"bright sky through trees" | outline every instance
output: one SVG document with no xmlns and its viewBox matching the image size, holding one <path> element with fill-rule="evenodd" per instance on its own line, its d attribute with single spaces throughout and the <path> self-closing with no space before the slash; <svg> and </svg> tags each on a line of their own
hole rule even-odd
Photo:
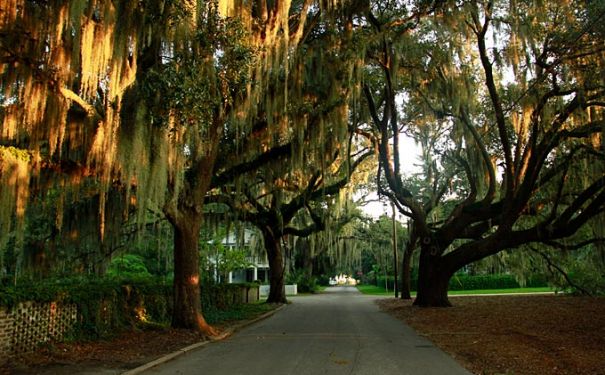
<svg viewBox="0 0 605 375">
<path fill-rule="evenodd" d="M 401 133 L 399 137 L 400 147 L 400 156 L 402 163 L 403 171 L 405 175 L 411 175 L 421 171 L 419 166 L 421 153 L 420 146 L 410 137 L 403 133 Z M 385 214 L 390 216 L 392 213 L 392 209 L 386 198 L 379 199 L 375 191 L 373 191 L 365 197 L 365 200 L 370 202 L 362 207 L 363 212 L 375 219 Z"/>
</svg>

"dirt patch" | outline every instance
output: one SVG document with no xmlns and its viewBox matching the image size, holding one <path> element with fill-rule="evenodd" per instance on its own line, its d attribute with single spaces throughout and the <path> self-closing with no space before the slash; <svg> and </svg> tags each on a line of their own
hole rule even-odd
<svg viewBox="0 0 605 375">
<path fill-rule="evenodd" d="M 453 308 L 419 308 L 411 306 L 411 302 L 394 299 L 382 299 L 377 302 L 383 310 L 405 321 L 420 333 L 450 354 L 464 366 L 476 374 L 605 374 L 605 299 L 561 296 L 493 296 L 489 297 L 452 297 Z M 11 361 L 10 374 L 118 374 L 194 343 L 205 340 L 204 336 L 185 330 L 170 330 L 127 332 L 111 340 L 91 342 L 61 343 L 45 345 L 31 355 L 21 357 Z M 220 327 L 226 329 L 242 322 L 233 322 Z"/>
<path fill-rule="evenodd" d="M 113 339 L 101 341 L 58 343 L 47 344 L 39 348 L 35 352 L 15 358 L 9 364 L 8 374 L 65 374 L 103 372 L 112 373 L 111 369 L 118 373 L 133 368 L 153 360 L 163 355 L 177 350 L 194 343 L 207 340 L 202 334 L 185 330 L 168 329 L 159 331 L 135 331 L 123 333 Z"/>
<path fill-rule="evenodd" d="M 111 339 L 96 341 L 57 343 L 48 343 L 38 348 L 35 352 L 12 358 L 8 364 L 0 367 L 0 374 L 22 375 L 29 374 L 48 375 L 99 374 L 118 374 L 145 364 L 165 355 L 186 347 L 190 345 L 208 340 L 203 334 L 181 329 L 159 329 L 153 330 L 142 330 L 125 332 Z M 257 318 L 253 317 L 247 320 L 237 320 L 221 323 L 213 326 L 223 332 L 230 331 Z"/>
<path fill-rule="evenodd" d="M 451 297 L 452 308 L 420 308 L 412 306 L 411 302 L 394 299 L 385 299 L 376 301 L 384 311 L 406 322 L 421 334 L 449 353 L 466 368 L 477 374 L 605 374 L 605 298 L 597 298 L 561 296 L 535 296 Z"/>
</svg>

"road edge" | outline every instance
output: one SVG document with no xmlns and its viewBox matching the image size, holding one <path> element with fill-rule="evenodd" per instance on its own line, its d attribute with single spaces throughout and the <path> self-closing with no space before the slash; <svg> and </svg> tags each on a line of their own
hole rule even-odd
<svg viewBox="0 0 605 375">
<path fill-rule="evenodd" d="M 286 306 L 286 303 L 274 309 L 263 314 L 253 319 L 242 322 L 231 327 L 220 335 L 209 340 L 196 343 L 183 348 L 171 353 L 162 356 L 152 361 L 121 373 L 121 375 L 137 375 L 152 368 L 177 358 L 187 353 L 214 342 L 221 341 L 231 336 L 238 331 L 260 321 L 268 318 L 276 313 Z"/>
</svg>

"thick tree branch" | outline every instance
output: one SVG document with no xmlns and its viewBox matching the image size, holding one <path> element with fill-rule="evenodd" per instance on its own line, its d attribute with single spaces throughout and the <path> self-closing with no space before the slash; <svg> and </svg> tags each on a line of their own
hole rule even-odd
<svg viewBox="0 0 605 375">
<path fill-rule="evenodd" d="M 84 109 L 88 116 L 96 120 L 100 120 L 102 117 L 95 108 L 94 106 L 88 103 L 73 91 L 62 86 L 59 90 L 62 95 L 67 99 L 74 102 Z"/>
<path fill-rule="evenodd" d="M 289 235 L 287 234 L 294 235 L 300 237 L 307 237 L 317 232 L 321 231 L 325 229 L 325 221 L 317 213 L 312 210 L 308 204 L 304 204 L 313 222 L 312 224 L 307 226 L 304 228 L 297 228 L 290 226 L 284 227 L 283 235 Z"/>
<path fill-rule="evenodd" d="M 564 227 L 570 224 L 572 217 L 581 211 L 580 216 L 586 214 L 586 208 L 582 209 L 586 202 L 593 198 L 593 201 L 598 200 L 598 193 L 601 192 L 600 195 L 603 195 L 605 191 L 605 176 L 602 177 L 593 182 L 593 183 L 576 197 L 572 203 L 559 217 L 553 225 L 557 227 Z M 576 219 L 580 218 L 576 215 Z"/>
<path fill-rule="evenodd" d="M 473 12 L 473 18 L 478 32 L 476 33 L 480 58 L 485 76 L 487 87 L 493 107 L 496 119 L 496 123 L 503 152 L 505 161 L 506 189 L 506 193 L 507 197 L 512 196 L 514 187 L 514 165 L 512 155 L 512 151 L 503 108 L 500 96 L 498 92 L 492 68 L 492 64 L 488 56 L 485 38 L 490 23 L 491 1 L 485 10 L 486 13 L 484 22 L 481 26 L 479 19 L 478 11 Z"/>
<path fill-rule="evenodd" d="M 496 178 L 494 166 L 491 160 L 490 156 L 484 143 L 479 134 L 475 128 L 472 124 L 468 114 L 465 109 L 462 109 L 460 116 L 462 121 L 470 132 L 480 152 L 485 166 L 488 171 L 489 179 L 488 191 L 486 192 L 485 196 L 482 201 L 483 205 L 493 201 L 495 196 L 497 179 Z"/>
<path fill-rule="evenodd" d="M 264 165 L 277 159 L 291 155 L 292 151 L 292 143 L 287 143 L 287 144 L 271 148 L 270 150 L 259 155 L 255 159 L 241 163 L 230 168 L 213 177 L 212 181 L 211 188 L 219 187 L 233 181 L 237 177 L 247 172 L 253 171 Z"/>
</svg>

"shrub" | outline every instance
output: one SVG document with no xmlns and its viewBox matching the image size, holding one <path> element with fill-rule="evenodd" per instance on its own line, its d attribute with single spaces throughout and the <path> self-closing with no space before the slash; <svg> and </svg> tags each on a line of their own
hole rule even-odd
<svg viewBox="0 0 605 375">
<path fill-rule="evenodd" d="M 126 254 L 112 259 L 106 274 L 112 277 L 150 277 L 151 275 L 145 265 L 144 260 L 141 256 L 133 254 Z"/>
<path fill-rule="evenodd" d="M 327 275 L 323 274 L 319 276 L 318 275 L 316 282 L 317 285 L 325 286 L 329 286 L 330 285 L 329 283 L 330 277 Z"/>
<path fill-rule="evenodd" d="M 482 275 L 476 275 L 472 276 L 463 274 L 457 274 L 450 279 L 449 290 L 466 290 L 489 289 L 504 289 L 526 287 L 541 287 L 546 286 L 546 282 L 542 278 L 538 277 L 529 278 L 523 285 L 512 275 L 506 274 Z"/>
<path fill-rule="evenodd" d="M 21 302 L 31 301 L 36 302 L 54 302 L 78 305 L 79 323 L 69 335 L 75 338 L 95 338 L 107 336 L 119 331 L 142 323 L 153 322 L 164 323 L 168 322 L 171 314 L 171 302 L 172 286 L 163 280 L 148 278 L 132 278 L 128 279 L 75 277 L 66 279 L 53 279 L 35 283 L 29 282 L 24 282 L 15 287 L 7 288 L 0 292 L 0 305 L 9 308 Z"/>
<path fill-rule="evenodd" d="M 313 293 L 317 292 L 318 288 L 317 277 L 313 276 L 308 276 L 304 270 L 297 270 L 290 274 L 286 280 L 287 284 L 297 284 L 297 291 L 300 293 Z"/>
<path fill-rule="evenodd" d="M 97 338 L 104 337 L 134 326 L 167 325 L 170 321 L 172 313 L 172 280 L 149 277 L 138 276 L 122 277 L 95 278 L 81 277 L 65 279 L 54 279 L 36 283 L 24 282 L 15 287 L 0 288 L 0 306 L 11 308 L 22 301 L 72 303 L 77 305 L 79 316 L 79 323 L 69 335 L 73 338 Z M 220 284 L 202 285 L 202 310 L 215 315 L 220 312 L 236 309 L 245 301 L 245 294 L 249 288 L 259 284 Z"/>
</svg>

